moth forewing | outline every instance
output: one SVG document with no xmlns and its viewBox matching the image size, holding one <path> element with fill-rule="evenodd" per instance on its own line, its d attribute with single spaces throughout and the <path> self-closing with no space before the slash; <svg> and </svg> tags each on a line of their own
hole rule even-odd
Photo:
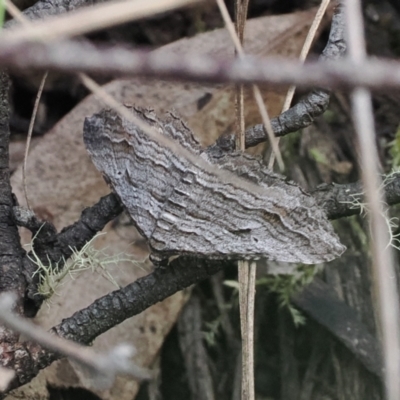
<svg viewBox="0 0 400 400">
<path fill-rule="evenodd" d="M 159 132 L 175 140 L 177 145 L 188 149 L 201 160 L 195 163 L 178 154 L 171 149 L 150 138 L 132 122 L 118 116 L 115 111 L 105 110 L 85 120 L 84 137 L 86 147 L 95 165 L 105 176 L 131 216 L 140 231 L 149 241 L 150 246 L 157 259 L 167 258 L 173 255 L 188 255 L 218 259 L 256 259 L 261 257 L 278 261 L 312 263 L 329 261 L 339 256 L 345 249 L 334 232 L 322 209 L 318 207 L 313 198 L 295 184 L 286 182 L 285 178 L 270 171 L 257 159 L 248 155 L 236 153 L 216 156 L 206 150 L 202 153 L 200 146 L 186 125 L 176 116 L 170 113 L 161 121 L 151 111 L 132 108 L 132 113 L 156 127 Z M 226 181 L 220 179 L 221 174 L 213 173 L 217 167 L 231 178 Z M 213 168 L 204 168 L 204 161 L 211 164 Z"/>
</svg>

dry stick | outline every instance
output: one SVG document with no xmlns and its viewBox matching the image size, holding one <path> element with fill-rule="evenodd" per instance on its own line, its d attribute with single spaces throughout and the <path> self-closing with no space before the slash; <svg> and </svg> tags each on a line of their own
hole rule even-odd
<svg viewBox="0 0 400 400">
<path fill-rule="evenodd" d="M 235 24 L 236 32 L 239 38 L 240 43 L 243 45 L 244 31 L 246 23 L 248 10 L 249 0 L 236 0 L 235 3 L 235 17 L 236 19 Z"/>
<path fill-rule="evenodd" d="M 248 276 L 248 283 L 247 306 L 247 311 L 246 309 L 247 317 L 248 339 L 248 346 L 249 350 L 248 359 L 248 368 L 247 372 L 249 379 L 249 399 L 254 400 L 255 398 L 255 381 L 254 372 L 255 368 L 254 361 L 254 345 L 255 347 L 254 339 L 255 321 L 254 317 L 255 307 L 256 281 L 256 269 L 257 265 L 255 261 L 250 262 Z"/>
<path fill-rule="evenodd" d="M 64 15 L 47 18 L 45 21 L 33 22 L 29 28 L 22 31 L 15 28 L 2 32 L 0 36 L 0 41 L 5 40 L 16 41 L 27 40 L 31 41 L 38 40 L 47 42 L 69 37 L 85 34 L 93 31 L 102 29 L 161 13 L 192 4 L 199 3 L 201 0 L 154 0 L 150 1 L 146 0 L 121 0 L 82 9 Z"/>
<path fill-rule="evenodd" d="M 281 154 L 279 148 L 276 144 L 274 139 L 275 139 L 274 133 L 271 124 L 266 107 L 262 99 L 261 93 L 259 89 L 256 85 L 253 85 L 253 90 L 254 96 L 266 130 L 268 135 L 269 140 L 273 151 L 276 156 L 278 164 L 281 170 L 283 170 L 284 166 Z M 240 58 L 244 57 L 244 52 L 241 44 L 229 15 L 228 11 L 225 4 L 223 0 L 216 0 L 221 14 L 229 34 L 234 44 L 236 50 Z"/>
<path fill-rule="evenodd" d="M 46 71 L 43 76 L 39 87 L 35 101 L 29 126 L 25 150 L 23 166 L 22 165 L 23 188 L 27 207 L 30 209 L 30 207 L 27 190 L 26 177 L 26 171 L 28 155 L 34 126 L 36 117 L 45 83 L 48 75 L 48 71 Z M 10 0 L 4 0 L 5 7 L 12 17 L 19 21 L 24 27 L 28 27 L 31 23 L 21 12 Z"/>
<path fill-rule="evenodd" d="M 214 83 L 232 83 L 290 85 L 307 88 L 313 87 L 350 88 L 361 86 L 375 90 L 394 90 L 400 88 L 400 61 L 367 58 L 363 64 L 363 68 L 349 60 L 343 59 L 339 61 L 310 61 L 303 65 L 296 61 L 273 57 L 244 56 L 240 59 L 228 60 L 209 55 L 159 54 L 141 50 L 129 50 L 126 46 L 96 47 L 86 42 L 70 41 L 61 41 L 53 43 L 39 43 L 24 39 L 14 43 L 0 36 L 0 66 L 7 68 L 53 70 L 71 73 L 80 72 L 112 75 L 116 77 L 125 77 L 140 76 L 153 78 L 186 81 Z"/>
<path fill-rule="evenodd" d="M 237 85 L 236 88 L 236 136 L 237 139 L 236 144 L 236 150 L 241 151 L 245 151 L 245 128 L 244 105 L 244 85 Z M 241 48 L 243 45 L 243 41 L 245 24 L 247 15 L 248 0 L 244 0 L 243 5 L 241 0 L 235 0 L 235 13 L 236 21 L 235 28 L 239 41 Z M 235 49 L 235 55 L 238 56 L 238 51 L 239 50 Z"/>
<path fill-rule="evenodd" d="M 318 9 L 308 33 L 299 57 L 299 59 L 303 64 L 310 50 L 311 46 L 321 22 L 328 6 L 331 0 L 322 0 L 320 5 Z M 289 109 L 295 93 L 296 86 L 292 85 L 288 90 L 282 109 L 282 113 Z M 272 169 L 275 159 L 275 154 L 271 153 L 268 165 L 269 169 Z M 277 145 L 279 146 L 280 138 L 276 138 Z"/>
<path fill-rule="evenodd" d="M 367 201 L 370 206 L 371 245 L 373 258 L 372 269 L 374 290 L 378 307 L 379 323 L 382 337 L 385 373 L 386 400 L 398 400 L 400 396 L 400 344 L 399 297 L 397 291 L 396 273 L 394 268 L 392 251 L 389 245 L 390 238 L 386 221 L 383 204 L 384 200 L 381 189 L 382 183 L 378 170 L 379 161 L 376 146 L 373 112 L 370 92 L 364 88 L 355 88 L 351 96 L 354 122 L 360 148 L 360 163 L 362 179 L 365 190 Z M 362 68 L 366 56 L 364 34 L 364 29 L 361 6 L 359 0 L 346 0 L 346 15 L 349 57 Z"/>
<path fill-rule="evenodd" d="M 242 353 L 241 396 L 242 400 L 252 400 L 255 398 L 254 383 L 254 314 L 249 314 L 249 310 L 251 310 L 250 299 L 254 301 L 255 285 L 251 285 L 250 281 L 253 281 L 252 276 L 255 272 L 255 268 L 250 268 L 249 261 L 239 260 L 238 265 L 239 299 L 242 346 L 241 353 Z M 236 88 L 236 149 L 239 151 L 245 151 L 245 128 L 244 105 L 244 86 L 239 84 Z M 236 0 L 235 4 L 236 30 L 239 45 L 235 50 L 236 55 L 238 55 L 243 44 L 245 26 L 246 22 L 248 6 L 248 0 L 240 1 L 242 0 Z M 225 23 L 230 25 L 231 21 L 226 19 L 227 12 L 225 8 Z M 252 262 L 251 266 L 255 265 Z"/>
<path fill-rule="evenodd" d="M 45 348 L 64 355 L 85 367 L 99 380 L 99 384 L 104 383 L 108 386 L 113 382 L 116 374 L 129 374 L 138 380 L 151 379 L 150 371 L 140 367 L 129 360 L 134 353 L 134 348 L 129 345 L 122 345 L 114 347 L 108 354 L 98 354 L 93 349 L 83 346 L 50 333 L 11 312 L 16 297 L 9 293 L 5 293 L 0 296 L 0 321 L 14 331 L 21 333 Z"/>
<path fill-rule="evenodd" d="M 45 83 L 48 75 L 48 71 L 46 71 L 42 78 L 37 94 L 29 126 L 28 133 L 25 150 L 23 166 L 22 165 L 23 187 L 24 193 L 27 207 L 30 209 L 30 206 L 28 198 L 26 178 L 26 174 L 28 154 L 30 146 L 32 135 L 37 113 Z"/>
<path fill-rule="evenodd" d="M 9 0 L 3 0 L 3 3 L 7 11 L 14 19 L 18 21 L 22 24 L 27 24 L 27 20 L 22 14 L 20 10 Z"/>
</svg>

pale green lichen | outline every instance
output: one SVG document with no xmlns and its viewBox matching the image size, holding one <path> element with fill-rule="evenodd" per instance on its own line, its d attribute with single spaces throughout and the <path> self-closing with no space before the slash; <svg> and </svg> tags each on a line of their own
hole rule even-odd
<svg viewBox="0 0 400 400">
<path fill-rule="evenodd" d="M 383 216 L 388 228 L 389 236 L 389 242 L 386 246 L 391 246 L 396 249 L 400 250 L 400 233 L 396 234 L 394 233 L 399 227 L 399 219 L 396 217 L 389 217 L 389 207 L 385 202 L 383 210 Z M 347 201 L 342 201 L 343 204 L 349 204 L 351 208 L 356 209 L 360 209 L 360 215 L 364 216 L 370 212 L 368 203 L 359 200 L 364 197 L 364 193 L 357 193 L 351 195 L 351 200 Z M 398 168 L 395 168 L 388 174 L 384 177 L 380 189 L 382 191 L 384 191 L 385 187 L 396 178 L 397 178 L 400 172 Z"/>
<path fill-rule="evenodd" d="M 37 269 L 33 275 L 40 274 L 40 283 L 38 287 L 38 293 L 48 300 L 53 294 L 57 293 L 57 289 L 62 283 L 65 277 L 69 275 L 71 279 L 75 279 L 82 271 L 90 270 L 94 273 L 98 273 L 118 288 L 119 286 L 109 271 L 110 265 L 116 265 L 121 262 L 128 262 L 140 267 L 140 263 L 131 256 L 124 253 L 114 254 L 108 254 L 105 249 L 98 249 L 94 247 L 94 242 L 97 238 L 106 233 L 98 233 L 79 250 L 71 247 L 72 255 L 67 261 L 63 259 L 58 264 L 52 264 L 49 259 L 46 264 L 39 258 L 34 249 L 33 243 L 40 229 L 33 238 L 30 244 L 32 256 L 28 256 L 33 263 L 37 265 Z M 64 268 L 58 268 L 61 263 Z"/>
</svg>

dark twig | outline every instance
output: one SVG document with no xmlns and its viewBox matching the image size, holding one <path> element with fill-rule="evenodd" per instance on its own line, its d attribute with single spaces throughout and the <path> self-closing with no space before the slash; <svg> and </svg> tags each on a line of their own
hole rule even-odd
<svg viewBox="0 0 400 400">
<path fill-rule="evenodd" d="M 98 299 L 88 307 L 75 313 L 72 317 L 63 320 L 61 324 L 53 328 L 54 332 L 63 337 L 85 344 L 92 342 L 98 335 L 129 318 L 143 311 L 152 305 L 170 296 L 178 291 L 197 283 L 209 277 L 225 267 L 237 267 L 235 262 L 227 262 L 204 260 L 185 257 L 180 257 L 164 268 L 158 268 L 152 273 L 119 290 L 113 292 Z"/>
<path fill-rule="evenodd" d="M 318 89 L 312 92 L 295 105 L 277 117 L 271 118 L 271 124 L 276 137 L 280 137 L 308 126 L 312 124 L 316 117 L 321 116 L 328 106 L 330 97 L 330 92 L 326 90 Z M 245 134 L 246 144 L 246 148 L 252 147 L 268 140 L 263 126 L 260 124 L 246 130 Z M 231 151 L 234 149 L 235 139 L 232 134 L 225 134 L 218 139 L 215 146 L 219 148 L 224 152 Z"/>
<path fill-rule="evenodd" d="M 361 204 L 365 203 L 363 187 L 361 181 L 358 182 L 338 185 L 339 184 L 324 184 L 319 186 L 310 193 L 316 200 L 317 204 L 325 210 L 328 218 L 332 220 L 353 215 L 360 214 L 361 210 Z M 382 178 L 384 185 L 384 191 L 383 195 L 388 206 L 400 203 L 400 173 L 395 173 Z"/>
</svg>

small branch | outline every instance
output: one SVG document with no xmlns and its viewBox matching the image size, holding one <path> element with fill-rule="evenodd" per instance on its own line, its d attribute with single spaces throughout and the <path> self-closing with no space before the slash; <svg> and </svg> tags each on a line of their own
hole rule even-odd
<svg viewBox="0 0 400 400">
<path fill-rule="evenodd" d="M 63 320 L 61 324 L 52 329 L 52 333 L 64 338 L 87 346 L 99 335 L 130 317 L 143 311 L 152 305 L 164 299 L 181 290 L 206 279 L 226 267 L 235 267 L 234 262 L 225 262 L 201 260 L 186 258 L 177 258 L 166 268 L 159 268 L 152 273 L 123 288 L 98 299 L 88 307 L 75 313 L 72 317 Z M 16 372 L 17 377 L 8 391 L 28 382 L 36 376 L 41 369 L 45 368 L 61 356 L 60 355 L 46 350 L 36 343 L 30 342 L 18 343 L 12 347 L 15 357 L 11 366 Z"/>
<path fill-rule="evenodd" d="M 338 185 L 336 184 L 323 184 L 319 186 L 314 190 L 311 193 L 316 200 L 317 204 L 325 210 L 329 219 L 336 219 L 353 215 L 359 214 L 361 210 L 357 205 L 364 201 L 364 197 L 362 184 L 360 181 L 355 183 Z M 399 193 L 399 197 L 392 204 L 400 201 L 400 190 Z M 399 183 L 400 185 L 400 179 L 398 179 Z"/>
<path fill-rule="evenodd" d="M 329 105 L 330 91 L 320 89 L 316 89 L 309 94 L 298 103 L 285 112 L 271 119 L 271 125 L 276 137 L 280 137 L 304 128 L 312 124 L 317 117 L 323 114 Z M 246 148 L 252 147 L 269 140 L 262 124 L 258 124 L 246 130 L 245 134 Z M 235 136 L 229 133 L 219 137 L 215 144 L 209 151 L 221 151 L 226 152 L 233 151 L 235 147 Z"/>
<path fill-rule="evenodd" d="M 310 193 L 316 200 L 317 204 L 326 211 L 327 217 L 332 220 L 353 215 L 360 214 L 361 209 L 357 204 L 365 203 L 365 198 L 363 186 L 361 181 L 347 184 L 324 184 L 319 186 Z M 383 197 L 388 205 L 394 205 L 400 203 L 400 173 L 396 173 L 389 176 L 383 176 L 382 179 L 384 182 L 384 190 Z"/>
<path fill-rule="evenodd" d="M 161 301 L 177 292 L 206 279 L 220 270 L 227 267 L 235 268 L 235 262 L 227 262 L 203 260 L 185 257 L 180 257 L 168 265 L 168 268 L 158 268 L 152 273 L 119 290 L 113 292 L 98 299 L 88 307 L 75 313 L 72 317 L 63 320 L 61 324 L 53 328 L 54 332 L 63 337 L 84 344 L 90 343 L 99 335 L 128 318 L 138 314 L 157 302 Z"/>
<path fill-rule="evenodd" d="M 48 71 L 46 71 L 43 76 L 38 90 L 29 126 L 26 144 L 24 159 L 22 168 L 23 186 L 24 193 L 26 202 L 28 208 L 30 208 L 28 194 L 27 192 L 26 175 L 28 156 L 32 135 L 35 123 L 37 112 L 39 107 L 40 101 L 46 80 L 48 75 Z"/>
<path fill-rule="evenodd" d="M 124 210 L 118 198 L 114 193 L 110 193 L 110 194 L 101 198 L 98 203 L 83 210 L 81 217 L 77 222 L 70 226 L 63 229 L 57 236 L 57 241 L 63 256 L 67 259 L 72 253 L 71 248 L 79 249 L 92 239 L 96 233 L 102 230 L 106 224 L 119 215 Z"/>
<path fill-rule="evenodd" d="M 54 47 L 42 44 L 30 43 L 17 51 L 13 48 L 6 49 L 6 58 L 19 64 L 25 68 L 27 64 L 25 59 L 19 60 L 22 55 L 30 54 L 31 61 L 38 62 L 39 66 L 46 62 L 46 58 L 52 58 L 56 68 L 61 67 L 68 71 L 75 70 L 72 64 L 77 62 L 82 70 L 95 68 L 99 72 L 111 72 L 142 74 L 148 76 L 161 76 L 173 79 L 191 78 L 207 80 L 210 73 L 221 75 L 214 77 L 218 79 L 224 76 L 234 78 L 239 66 L 239 74 L 241 64 L 236 61 L 217 60 L 205 57 L 198 57 L 198 63 L 195 56 L 170 55 L 166 64 L 163 56 L 161 60 L 156 54 L 132 51 L 125 48 L 99 49 L 87 43 L 63 42 Z M 329 100 L 329 90 L 315 90 L 298 104 L 271 121 L 272 128 L 276 136 L 281 136 L 309 125 L 314 119 L 325 111 Z M 338 11 L 333 18 L 331 32 L 327 45 L 322 54 L 321 60 L 336 60 L 342 56 L 345 50 L 345 45 L 343 39 L 343 17 Z M 262 125 L 258 125 L 246 131 L 246 147 L 250 147 L 266 140 L 267 136 Z M 218 144 L 225 150 L 233 149 L 233 137 L 224 136 Z M 243 67 L 246 71 L 244 77 L 248 77 L 248 69 L 258 60 L 250 57 Z M 2 45 L 0 42 L 0 64 Z M 185 73 L 193 74 L 185 77 Z M 164 76 L 163 73 L 171 74 L 168 76 Z M 70 58 L 71 53 L 76 55 Z"/>
<path fill-rule="evenodd" d="M 66 340 L 45 331 L 41 328 L 11 312 L 16 297 L 8 293 L 0 295 L 0 321 L 13 330 L 24 335 L 47 350 L 69 358 L 84 366 L 97 386 L 105 389 L 110 387 L 114 381 L 116 375 L 121 373 L 128 374 L 139 380 L 147 379 L 151 378 L 149 372 L 134 364 L 130 359 L 136 350 L 132 346 L 124 345 L 117 346 L 109 351 L 108 354 L 99 354 L 90 348 L 81 346 L 76 343 Z"/>
<path fill-rule="evenodd" d="M 4 294 L 0 296 L 0 321 L 16 332 L 21 333 L 46 349 L 67 357 L 86 367 L 98 384 L 104 387 L 109 387 L 113 382 L 116 374 L 125 373 L 129 374 L 138 379 L 150 379 L 150 373 L 132 364 L 130 358 L 133 354 L 135 350 L 131 346 L 125 345 L 120 345 L 111 350 L 108 354 L 99 354 L 87 347 L 81 346 L 73 342 L 63 339 L 58 336 L 53 335 L 25 319 L 22 318 L 11 312 L 15 298 L 16 297 L 9 294 Z"/>
</svg>

